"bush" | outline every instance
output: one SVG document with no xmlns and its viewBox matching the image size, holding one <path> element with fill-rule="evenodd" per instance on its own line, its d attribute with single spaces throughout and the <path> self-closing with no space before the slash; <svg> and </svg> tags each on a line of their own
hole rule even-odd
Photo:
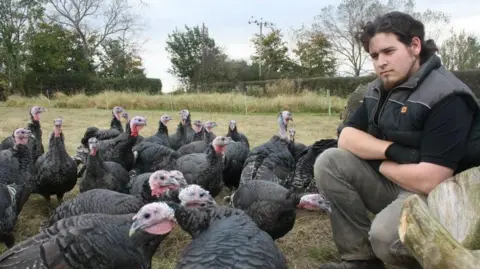
<svg viewBox="0 0 480 269">
<path fill-rule="evenodd" d="M 275 93 L 270 89 L 281 90 L 281 92 L 274 92 L 277 94 L 286 92 L 297 92 L 305 90 L 316 91 L 324 91 L 324 89 L 329 89 L 332 96 L 335 96 L 345 98 L 356 89 L 359 85 L 368 83 L 375 80 L 376 76 L 363 76 L 361 77 L 323 77 L 309 78 L 287 79 L 275 80 L 253 81 L 248 81 L 236 83 L 232 82 L 227 82 L 213 83 L 210 88 L 221 88 L 223 92 L 227 87 L 231 91 L 243 91 L 248 94 L 255 89 L 255 93 L 257 94 L 261 93 L 266 96 L 270 96 Z M 452 71 L 456 76 L 472 89 L 472 90 L 480 99 L 480 70 L 466 70 L 464 71 Z M 280 89 L 279 85 L 285 85 L 289 83 L 291 86 L 290 90 Z"/>
<path fill-rule="evenodd" d="M 129 78 L 100 78 L 90 73 L 71 73 L 54 75 L 31 72 L 26 75 L 24 81 L 25 94 L 28 96 L 35 96 L 41 94 L 48 96 L 52 96 L 56 92 L 61 92 L 68 95 L 71 95 L 79 93 L 84 93 L 88 95 L 96 94 L 108 89 L 115 91 L 146 92 L 152 94 L 161 94 L 162 86 L 161 80 L 159 79 L 137 77 Z"/>
</svg>

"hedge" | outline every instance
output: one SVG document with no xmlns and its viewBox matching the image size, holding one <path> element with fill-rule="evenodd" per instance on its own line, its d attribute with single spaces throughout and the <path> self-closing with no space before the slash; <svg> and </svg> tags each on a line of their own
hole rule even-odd
<svg viewBox="0 0 480 269">
<path fill-rule="evenodd" d="M 365 84 L 374 80 L 376 76 L 363 76 L 361 77 L 327 77 L 305 78 L 292 79 L 298 89 L 307 89 L 317 91 L 325 89 L 329 89 L 331 94 L 332 95 L 340 97 L 346 97 L 360 85 Z M 235 90 L 246 91 L 246 86 L 257 86 L 264 87 L 269 84 L 277 82 L 279 80 L 265 80 L 262 81 L 228 82 L 222 82 L 211 84 L 210 88 L 220 92 L 226 92 Z M 474 92 L 480 99 L 480 70 L 475 70 L 455 71 L 451 72 L 454 74 L 474 91 Z"/>
<path fill-rule="evenodd" d="M 72 73 L 68 74 L 52 75 L 40 73 L 28 73 L 25 78 L 23 87 L 27 96 L 34 96 L 40 93 L 49 95 L 55 92 L 59 91 L 68 95 L 77 93 L 80 91 L 88 95 L 96 94 L 107 89 L 117 91 L 147 92 L 151 94 L 161 94 L 162 84 L 160 79 L 136 77 L 130 78 L 101 78 L 89 73 Z"/>
</svg>

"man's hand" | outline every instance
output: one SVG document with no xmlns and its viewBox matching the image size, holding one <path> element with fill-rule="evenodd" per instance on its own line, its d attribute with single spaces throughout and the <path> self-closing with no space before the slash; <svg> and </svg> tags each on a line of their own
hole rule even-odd
<svg viewBox="0 0 480 269">
<path fill-rule="evenodd" d="M 394 143 L 389 146 L 388 147 L 385 152 L 385 156 L 390 160 L 394 161 L 400 164 L 404 164 L 419 163 L 420 161 L 420 151 L 416 149 L 403 146 L 397 143 Z"/>
</svg>

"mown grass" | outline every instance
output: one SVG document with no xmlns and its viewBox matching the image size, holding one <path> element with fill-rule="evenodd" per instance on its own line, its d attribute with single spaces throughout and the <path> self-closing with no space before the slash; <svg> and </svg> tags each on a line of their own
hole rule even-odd
<svg viewBox="0 0 480 269">
<path fill-rule="evenodd" d="M 342 111 L 346 103 L 345 99 L 333 96 L 328 99 L 326 92 L 314 92 L 304 91 L 297 93 L 288 93 L 276 95 L 270 94 L 266 97 L 256 97 L 235 93 L 188 94 L 166 95 L 152 95 L 137 93 L 106 91 L 96 95 L 90 96 L 83 94 L 68 96 L 59 92 L 48 98 L 42 95 L 36 97 L 26 98 L 16 95 L 10 96 L 4 104 L 8 107 L 26 107 L 34 105 L 41 105 L 54 108 L 85 108 L 110 109 L 117 105 L 121 105 L 128 110 L 179 110 L 185 108 L 195 111 L 204 112 L 249 113 L 274 113 L 286 109 L 299 113 L 327 113 L 329 110 L 329 105 L 332 113 L 338 113 Z"/>
<path fill-rule="evenodd" d="M 320 213 L 299 211 L 295 225 L 292 231 L 283 238 L 279 239 L 277 243 L 287 257 L 289 268 L 304 269 L 318 268 L 321 263 L 338 259 L 338 255 L 332 240 L 330 224 L 328 216 Z M 64 120 L 64 132 L 68 152 L 73 155 L 86 128 L 93 125 L 103 128 L 108 128 L 111 117 L 110 111 L 101 109 L 71 109 L 48 106 L 47 100 L 43 99 L 36 100 L 30 99 L 21 104 L 26 105 L 36 104 L 47 105 L 48 111 L 42 115 L 43 142 L 47 150 L 48 142 L 48 137 L 53 129 L 52 123 L 54 118 L 62 116 Z M 245 115 L 228 113 L 198 112 L 192 112 L 192 119 L 215 120 L 219 126 L 214 130 L 217 135 L 226 133 L 229 119 L 237 120 L 239 130 L 248 136 L 252 147 L 256 146 L 266 141 L 274 134 L 278 132 L 276 121 L 277 114 L 249 114 Z M 308 144 L 322 138 L 333 138 L 336 134 L 336 128 L 339 121 L 338 114 L 331 117 L 307 113 L 297 113 L 296 109 L 291 109 L 295 118 L 292 124 L 297 130 L 296 141 Z M 38 195 L 32 195 L 21 213 L 16 229 L 17 243 L 37 233 L 40 223 L 46 219 L 48 214 L 47 204 L 44 198 Z M 177 226 L 160 247 L 155 255 L 153 269 L 169 269 L 174 268 L 175 262 L 182 249 L 191 239 Z M 26 125 L 29 120 L 28 108 L 0 107 L 0 113 L 2 120 L 0 124 L 0 139 L 12 134 L 13 129 Z M 142 135 L 147 136 L 156 132 L 159 117 L 165 112 L 175 118 L 169 125 L 171 131 L 179 120 L 177 112 L 172 112 L 169 108 L 152 110 L 129 110 L 130 116 L 143 115 L 149 119 L 148 124 L 142 131 Z M 116 105 L 123 105 L 130 109 L 131 102 L 125 97 L 125 103 L 115 103 L 113 99 L 105 99 L 103 105 L 108 103 L 108 107 Z M 66 195 L 65 199 L 70 199 L 79 192 L 77 188 Z M 185 108 L 194 109 L 176 104 L 175 109 Z M 202 97 L 197 96 L 198 102 L 204 101 Z M 219 202 L 225 193 L 218 195 Z M 5 246 L 0 243 L 0 253 Z M 166 97 L 151 97 L 160 99 Z M 74 103 L 72 100 L 66 103 Z M 132 96 L 126 94 L 121 96 Z"/>
</svg>

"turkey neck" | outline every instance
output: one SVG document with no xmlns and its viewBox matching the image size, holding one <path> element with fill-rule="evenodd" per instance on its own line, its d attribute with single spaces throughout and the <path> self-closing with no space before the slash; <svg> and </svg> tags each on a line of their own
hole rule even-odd
<svg viewBox="0 0 480 269">
<path fill-rule="evenodd" d="M 59 137 L 55 136 L 55 131 L 51 134 L 49 142 L 49 149 L 47 153 L 47 156 L 53 156 L 55 160 L 60 162 L 61 161 L 66 158 L 69 157 L 67 152 L 66 151 L 64 143 L 64 137 L 62 132 Z"/>
<path fill-rule="evenodd" d="M 112 129 L 116 129 L 120 131 L 122 134 L 124 131 L 123 127 L 122 125 L 120 121 L 121 120 L 119 120 L 113 115 L 112 114 L 112 119 L 110 124 L 110 128 Z"/>
<path fill-rule="evenodd" d="M 223 154 L 219 152 L 216 152 L 214 147 L 212 144 L 208 144 L 205 154 L 207 155 L 207 158 L 210 162 L 211 166 L 213 166 L 218 163 L 223 163 L 222 159 L 223 160 L 222 156 Z"/>
<path fill-rule="evenodd" d="M 96 151 L 94 155 L 93 156 L 90 152 L 87 157 L 86 169 L 86 173 L 90 174 L 91 175 L 98 175 L 99 173 L 99 171 L 105 171 L 104 164 L 103 162 L 98 155 L 98 149 L 96 149 Z"/>
<path fill-rule="evenodd" d="M 19 166 L 20 170 L 26 171 L 30 171 L 30 167 L 32 163 L 32 157 L 30 153 L 29 149 L 27 145 L 17 144 L 15 149 L 15 146 L 13 150 L 14 152 L 14 156 L 18 159 L 20 167 Z"/>
<path fill-rule="evenodd" d="M 42 140 L 42 132 L 41 128 L 40 121 L 35 120 L 31 114 L 31 123 L 29 123 L 27 128 L 32 131 L 32 133 L 35 137 L 40 144 Z"/>
<path fill-rule="evenodd" d="M 166 134 L 168 137 L 168 129 L 166 125 L 160 120 L 159 122 L 159 126 L 157 131 L 157 135 L 159 135 Z"/>
</svg>

